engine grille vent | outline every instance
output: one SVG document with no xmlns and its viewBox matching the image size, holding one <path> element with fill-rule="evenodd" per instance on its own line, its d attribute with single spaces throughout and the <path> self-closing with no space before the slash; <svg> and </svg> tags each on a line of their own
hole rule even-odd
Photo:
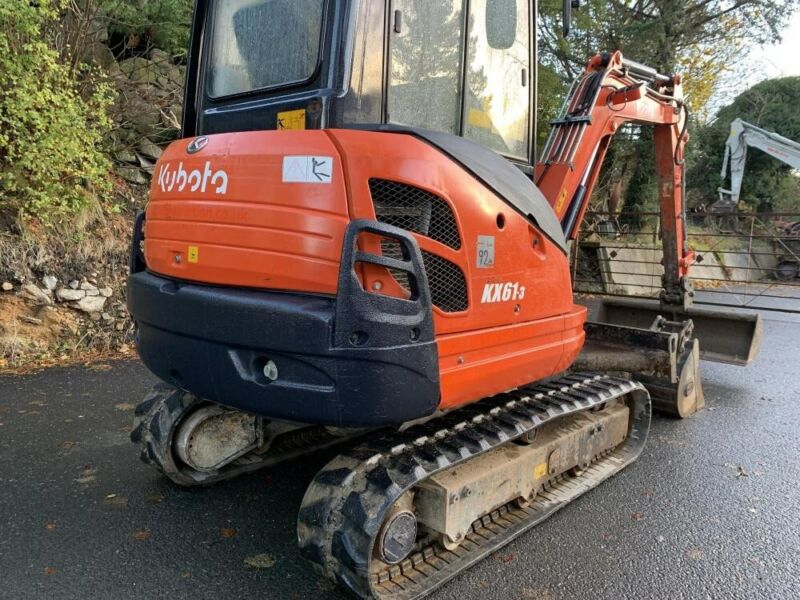
<svg viewBox="0 0 800 600">
<path fill-rule="evenodd" d="M 454 215 L 448 203 L 437 195 L 416 187 L 388 180 L 372 178 L 369 182 L 370 191 L 378 221 L 404 229 L 430 238 L 458 251 L 462 244 Z"/>
<path fill-rule="evenodd" d="M 444 312 L 451 313 L 465 311 L 469 306 L 466 279 L 461 269 L 455 264 L 435 254 L 422 250 L 422 256 L 433 304 Z M 381 243 L 383 256 L 402 260 L 402 251 L 399 243 L 392 240 L 383 239 Z M 407 272 L 389 269 L 392 277 L 404 288 L 410 292 L 410 286 Z"/>
</svg>

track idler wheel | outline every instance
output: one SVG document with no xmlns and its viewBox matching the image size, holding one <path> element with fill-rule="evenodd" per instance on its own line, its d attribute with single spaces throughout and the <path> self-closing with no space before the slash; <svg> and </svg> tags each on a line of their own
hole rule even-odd
<svg viewBox="0 0 800 600">
<path fill-rule="evenodd" d="M 148 395 L 136 408 L 133 428 L 130 435 L 131 441 L 140 446 L 142 461 L 155 467 L 176 484 L 187 487 L 201 483 L 198 479 L 183 471 L 173 448 L 173 440 L 178 424 L 189 414 L 201 407 L 204 403 L 195 396 L 164 383 L 160 383 L 155 385 Z"/>
<path fill-rule="evenodd" d="M 323 427 L 268 421 L 246 413 L 225 408 L 163 383 L 158 383 L 136 409 L 131 440 L 139 446 L 142 460 L 146 463 L 154 466 L 173 482 L 184 487 L 212 485 L 340 443 L 349 438 L 338 432 L 329 432 Z"/>
</svg>

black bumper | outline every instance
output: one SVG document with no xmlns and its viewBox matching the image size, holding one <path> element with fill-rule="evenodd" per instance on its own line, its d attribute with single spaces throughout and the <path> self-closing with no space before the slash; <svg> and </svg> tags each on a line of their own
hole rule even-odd
<svg viewBox="0 0 800 600">
<path fill-rule="evenodd" d="M 412 245 L 418 255 L 401 264 L 405 270 L 414 269 L 425 292 L 411 302 L 365 293 L 351 268 L 355 262 L 385 262 L 385 258 L 359 253 L 354 247 L 358 232 L 375 230 L 374 223 L 355 222 L 348 232 L 342 264 L 348 266 L 340 276 L 339 298 L 214 287 L 175 281 L 142 270 L 132 273 L 128 281 L 128 307 L 137 325 L 136 345 L 143 361 L 160 379 L 216 403 L 276 419 L 341 427 L 367 427 L 397 424 L 432 414 L 439 403 L 438 355 L 434 339 L 429 300 L 425 306 L 427 287 L 416 242 L 403 232 L 402 246 Z M 263 372 L 270 360 L 277 366 L 278 377 L 273 382 Z M 392 227 L 391 238 L 400 236 Z"/>
</svg>

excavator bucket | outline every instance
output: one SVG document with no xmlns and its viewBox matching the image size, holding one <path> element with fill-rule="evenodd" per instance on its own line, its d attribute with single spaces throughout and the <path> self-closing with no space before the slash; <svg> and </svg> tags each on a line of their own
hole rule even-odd
<svg viewBox="0 0 800 600">
<path fill-rule="evenodd" d="M 666 306 L 656 301 L 637 299 L 592 299 L 585 303 L 589 308 L 589 321 L 586 326 L 586 345 L 575 365 L 577 369 L 629 373 L 646 386 L 652 397 L 654 410 L 684 419 L 705 407 L 699 367 L 700 359 L 743 366 L 756 359 L 762 336 L 762 322 L 759 314 L 726 312 L 703 309 Z"/>
<path fill-rule="evenodd" d="M 623 299 L 615 298 L 588 302 L 590 322 L 644 329 L 649 329 L 659 316 L 672 322 L 681 322 L 691 320 L 694 326 L 694 336 L 700 341 L 700 359 L 708 361 L 743 366 L 749 364 L 757 357 L 761 343 L 763 329 L 762 318 L 758 313 L 731 312 L 693 307 L 686 309 L 679 307 L 665 306 L 657 301 L 642 299 Z"/>
</svg>

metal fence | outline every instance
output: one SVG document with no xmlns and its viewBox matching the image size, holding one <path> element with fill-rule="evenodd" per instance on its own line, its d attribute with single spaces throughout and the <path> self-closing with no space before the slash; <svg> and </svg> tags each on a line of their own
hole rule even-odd
<svg viewBox="0 0 800 600">
<path fill-rule="evenodd" d="M 800 313 L 800 213 L 749 213 L 745 212 L 705 213 L 687 214 L 688 246 L 696 252 L 696 263 L 691 270 L 691 276 L 696 292 L 695 304 L 725 307 L 745 307 L 779 312 Z M 574 286 L 577 293 L 616 296 L 659 297 L 663 271 L 658 212 L 627 212 L 613 214 L 594 211 L 588 213 L 580 235 L 572 250 L 572 263 Z"/>
</svg>

